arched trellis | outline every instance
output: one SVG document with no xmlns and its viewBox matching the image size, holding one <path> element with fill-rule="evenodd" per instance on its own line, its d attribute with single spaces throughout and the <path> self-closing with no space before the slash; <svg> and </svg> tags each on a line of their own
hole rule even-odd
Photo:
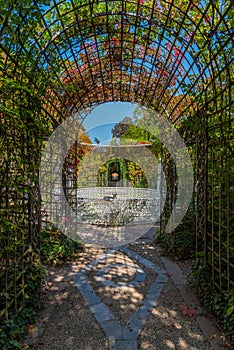
<svg viewBox="0 0 234 350">
<path fill-rule="evenodd" d="M 4 237 L 1 273 L 4 281 L 4 296 L 1 303 L 7 302 L 2 314 L 6 316 L 14 303 L 15 314 L 23 307 L 25 298 L 24 294 L 26 273 L 25 266 L 32 266 L 38 254 L 40 223 L 37 179 L 39 162 L 37 150 L 41 149 L 43 141 L 64 118 L 76 114 L 82 117 L 92 108 L 107 101 L 127 101 L 141 104 L 158 111 L 185 132 L 187 145 L 193 147 L 196 178 L 196 197 L 197 218 L 196 223 L 197 241 L 202 240 L 206 257 L 211 264 L 214 284 L 221 290 L 230 290 L 233 286 L 233 186 L 234 180 L 231 174 L 233 149 L 232 85 L 233 35 L 232 27 L 233 9 L 231 2 L 215 1 L 194 2 L 177 0 L 165 1 L 146 0 L 92 1 L 73 0 L 41 1 L 24 0 L 23 4 L 2 2 L 0 55 L 1 101 L 1 128 L 3 136 L 1 144 L 2 159 L 1 178 L 1 196 L 2 226 Z M 20 239 L 25 243 L 18 247 L 14 242 Z M 5 248 L 10 245 L 12 250 Z"/>
</svg>

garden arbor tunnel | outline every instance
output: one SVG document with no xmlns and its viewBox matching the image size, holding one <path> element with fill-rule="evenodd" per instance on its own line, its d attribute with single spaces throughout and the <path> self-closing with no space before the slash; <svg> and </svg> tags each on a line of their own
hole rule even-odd
<svg viewBox="0 0 234 350">
<path fill-rule="evenodd" d="M 229 291 L 234 287 L 233 212 L 233 194 L 234 180 L 232 171 L 233 139 L 232 83 L 233 75 L 233 34 L 232 30 L 233 8 L 231 2 L 218 0 L 193 2 L 180 0 L 160 1 L 150 0 L 114 1 L 68 0 L 38 1 L 26 0 L 21 2 L 15 1 L 1 1 L 1 41 L 0 45 L 1 111 L 1 189 L 0 194 L 2 249 L 1 289 L 11 296 L 9 300 L 2 296 L 1 303 L 4 307 L 1 316 L 8 316 L 9 309 L 17 314 L 25 304 L 25 290 L 29 276 L 39 256 L 40 208 L 38 185 L 39 154 L 45 141 L 57 126 L 66 118 L 77 115 L 82 119 L 93 108 L 102 103 L 113 101 L 125 101 L 139 104 L 158 112 L 176 126 L 184 139 L 193 159 L 195 182 L 194 197 L 182 230 L 192 230 L 196 241 L 197 253 L 202 254 L 211 268 L 213 285 L 221 291 Z M 167 206 L 161 218 L 162 230 L 173 204 L 172 198 L 167 197 Z M 165 149 L 165 172 L 170 174 L 170 160 Z"/>
</svg>

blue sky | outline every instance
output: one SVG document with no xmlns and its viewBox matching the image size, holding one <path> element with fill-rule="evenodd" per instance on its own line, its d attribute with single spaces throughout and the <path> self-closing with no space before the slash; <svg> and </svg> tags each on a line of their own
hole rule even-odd
<svg viewBox="0 0 234 350">
<path fill-rule="evenodd" d="M 136 105 L 128 102 L 109 102 L 98 106 L 87 116 L 83 123 L 92 141 L 94 141 L 95 136 L 103 143 L 104 143 L 112 138 L 111 130 L 115 124 L 122 120 L 125 116 L 131 117 Z"/>
</svg>

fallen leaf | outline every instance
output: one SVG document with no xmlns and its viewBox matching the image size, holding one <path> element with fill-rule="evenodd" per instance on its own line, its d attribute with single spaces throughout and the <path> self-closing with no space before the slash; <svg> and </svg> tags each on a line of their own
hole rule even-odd
<svg viewBox="0 0 234 350">
<path fill-rule="evenodd" d="M 182 305 L 184 304 L 180 305 L 180 309 L 181 309 L 183 314 L 185 315 L 189 315 L 187 316 L 192 317 L 196 314 L 196 310 L 192 308 L 188 308 L 184 305 Z"/>
<path fill-rule="evenodd" d="M 190 316 L 191 317 L 195 315 L 196 313 L 195 309 L 192 308 L 188 308 L 187 311 L 188 316 Z"/>
</svg>

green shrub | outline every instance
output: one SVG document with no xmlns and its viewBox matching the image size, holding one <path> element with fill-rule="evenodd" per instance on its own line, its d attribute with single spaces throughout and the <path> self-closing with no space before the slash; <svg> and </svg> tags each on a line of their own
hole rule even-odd
<svg viewBox="0 0 234 350">
<path fill-rule="evenodd" d="M 211 276 L 212 274 L 210 266 L 203 261 L 205 260 L 199 260 L 192 266 L 192 276 L 196 286 L 199 295 L 203 302 L 204 306 L 216 316 L 222 325 L 225 331 L 229 337 L 231 345 L 234 346 L 234 288 L 228 294 L 227 292 L 221 293 L 216 290 L 212 283 Z"/>
<path fill-rule="evenodd" d="M 194 232 L 181 230 L 182 231 L 176 230 L 176 232 L 174 233 L 170 233 L 162 232 L 156 237 L 155 242 L 156 243 L 160 244 L 160 245 L 162 249 L 162 254 L 168 256 L 169 256 L 174 259 L 179 260 L 187 259 L 191 258 L 195 250 L 196 239 L 195 236 Z"/>
<path fill-rule="evenodd" d="M 176 228 L 174 232 L 169 233 L 165 232 L 166 225 L 171 213 L 170 209 L 167 214 L 166 210 L 161 219 L 161 230 L 158 235 L 156 235 L 155 243 L 157 243 L 161 246 L 163 255 L 169 256 L 174 259 L 177 260 L 189 259 L 194 257 L 194 253 L 196 250 L 196 234 L 195 230 L 196 224 L 196 219 L 193 201 L 192 201 L 188 210 L 185 216 L 181 222 Z"/>
<path fill-rule="evenodd" d="M 77 251 L 82 248 L 82 242 L 76 242 L 62 234 L 60 231 L 52 226 L 42 231 L 41 236 L 41 259 L 44 264 L 49 264 L 54 263 L 52 264 L 63 263 L 69 259 L 77 257 Z"/>
<path fill-rule="evenodd" d="M 40 299 L 41 285 L 44 278 L 45 272 L 45 268 L 39 263 L 35 263 L 32 269 L 26 271 L 24 275 L 25 281 L 25 294 L 24 292 L 25 304 L 23 310 L 15 317 L 14 312 L 15 314 L 14 306 L 9 307 L 9 315 L 8 319 L 2 319 L 0 323 L 0 347 L 2 350 L 15 349 L 22 349 L 19 340 L 23 336 L 25 332 L 25 328 L 27 324 L 35 321 L 36 313 L 37 310 L 40 305 Z M 22 273 L 19 270 L 18 273 Z M 8 292 L 11 293 L 10 289 Z"/>
<path fill-rule="evenodd" d="M 24 274 L 24 278 L 26 287 L 24 294 L 24 307 L 20 313 L 15 317 L 14 312 L 15 312 L 13 304 L 9 309 L 9 315 L 8 319 L 2 319 L 0 323 L 0 349 L 4 350 L 17 349 L 22 349 L 20 343 L 20 339 L 24 334 L 27 325 L 35 321 L 36 313 L 40 305 L 40 299 L 41 287 L 45 274 L 45 267 L 39 263 L 35 263 L 32 269 L 27 270 Z M 74 241 L 66 237 L 59 231 L 53 227 L 49 227 L 41 233 L 41 259 L 43 263 L 52 263 L 65 262 L 68 258 L 73 258 L 77 256 L 77 250 L 81 248 L 82 244 Z M 0 296 L 0 306 L 4 306 L 6 299 L 5 295 Z M 12 274 L 22 274 L 22 268 L 20 265 L 17 271 L 12 269 Z M 14 291 L 8 290 L 8 294 L 14 294 Z M 19 284 L 19 290 L 21 287 Z"/>
</svg>

